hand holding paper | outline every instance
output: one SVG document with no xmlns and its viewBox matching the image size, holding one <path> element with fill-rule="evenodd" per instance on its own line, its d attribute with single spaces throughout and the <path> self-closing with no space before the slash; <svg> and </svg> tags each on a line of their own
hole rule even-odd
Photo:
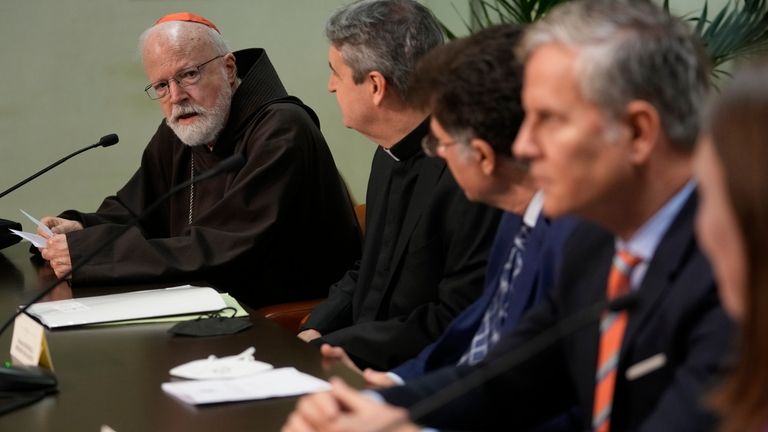
<svg viewBox="0 0 768 432">
<path fill-rule="evenodd" d="M 38 248 L 46 248 L 47 240 L 43 237 L 39 235 L 27 232 L 15 230 L 13 229 L 9 229 L 12 233 L 31 243 Z"/>
<path fill-rule="evenodd" d="M 57 217 L 46 216 L 41 219 L 41 223 L 46 227 L 50 229 L 53 234 L 64 234 L 75 231 L 81 230 L 84 228 L 80 222 L 75 221 Z M 41 228 L 39 228 L 38 231 L 39 233 Z"/>
<path fill-rule="evenodd" d="M 10 229 L 10 231 L 39 248 L 46 248 L 46 239 L 53 237 L 54 235 L 82 229 L 82 225 L 78 222 L 52 217 L 42 218 L 52 226 L 56 228 L 55 232 L 45 223 L 37 219 L 22 209 L 19 209 L 21 213 L 25 215 L 30 221 L 34 223 L 37 229 L 37 233 L 34 233 Z"/>
<path fill-rule="evenodd" d="M 69 232 L 83 229 L 83 225 L 76 221 L 72 221 L 56 217 L 48 217 L 38 220 L 25 211 L 21 209 L 20 210 L 25 216 L 37 226 L 38 234 L 14 230 L 10 229 L 11 232 L 28 241 L 41 250 L 41 256 L 49 262 L 57 277 L 61 277 L 70 272 L 72 265 L 66 237 L 62 234 Z"/>
</svg>

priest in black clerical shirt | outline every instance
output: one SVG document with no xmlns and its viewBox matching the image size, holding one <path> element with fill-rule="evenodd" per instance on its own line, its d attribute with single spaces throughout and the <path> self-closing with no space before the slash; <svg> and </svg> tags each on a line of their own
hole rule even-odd
<svg viewBox="0 0 768 432">
<path fill-rule="evenodd" d="M 429 134 L 428 113 L 409 103 L 409 83 L 417 62 L 429 50 L 442 42 L 442 34 L 436 19 L 425 7 L 412 0 L 354 2 L 336 11 L 326 24 L 326 35 L 329 39 L 330 91 L 336 95 L 346 126 L 360 132 L 378 145 L 373 160 L 366 198 L 367 208 L 366 231 L 361 261 L 330 289 L 329 298 L 314 310 L 299 337 L 316 344 L 326 343 L 343 347 L 358 366 L 389 369 L 410 358 L 438 337 L 457 314 L 481 294 L 487 255 L 499 216 L 498 211 L 468 201 L 441 159 L 425 157 L 420 144 Z"/>
</svg>

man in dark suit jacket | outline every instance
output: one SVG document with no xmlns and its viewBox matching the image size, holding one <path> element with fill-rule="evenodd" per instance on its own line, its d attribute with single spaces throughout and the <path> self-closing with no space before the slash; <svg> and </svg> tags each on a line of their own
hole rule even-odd
<svg viewBox="0 0 768 432">
<path fill-rule="evenodd" d="M 410 80 L 417 60 L 431 48 L 442 42 L 441 28 L 427 8 L 412 0 L 355 2 L 337 11 L 328 21 L 326 33 L 330 41 L 329 60 L 331 71 L 329 90 L 336 94 L 346 126 L 361 132 L 379 145 L 374 156 L 366 199 L 367 209 L 363 255 L 359 264 L 330 289 L 329 297 L 314 310 L 299 337 L 319 345 L 325 343 L 343 347 L 360 367 L 390 368 L 412 357 L 441 334 L 454 317 L 480 295 L 488 251 L 500 213 L 485 206 L 468 202 L 442 160 L 425 156 L 420 143 L 428 132 L 428 111 L 414 106 L 410 98 Z"/>
<path fill-rule="evenodd" d="M 389 371 L 405 381 L 420 377 L 426 373 L 447 366 L 456 365 L 467 351 L 492 301 L 501 278 L 504 273 L 503 268 L 513 245 L 514 235 L 520 230 L 523 219 L 512 213 L 506 213 L 502 218 L 497 231 L 495 242 L 490 255 L 486 275 L 486 286 L 482 296 L 456 318 L 438 340 L 423 349 L 419 355 Z M 572 219 L 551 221 L 541 214 L 534 224 L 522 258 L 523 264 L 522 272 L 515 278 L 513 299 L 507 311 L 507 317 L 503 327 L 505 332 L 511 331 L 530 308 L 539 303 L 554 284 L 554 279 L 558 269 L 564 241 L 569 237 L 576 221 Z"/>
<path fill-rule="evenodd" d="M 709 431 L 716 425 L 702 401 L 729 345 L 731 326 L 720 305 L 708 264 L 699 251 L 691 229 L 696 203 L 691 175 L 691 156 L 698 131 L 698 111 L 706 94 L 708 75 L 705 57 L 686 26 L 650 2 L 591 0 L 562 4 L 526 32 L 520 52 L 525 61 L 523 103 L 527 114 L 514 148 L 516 155 L 529 160 L 531 173 L 545 192 L 544 212 L 551 215 L 576 214 L 596 224 L 579 226 L 566 247 L 560 279 L 554 293 L 530 314 L 479 366 L 444 369 L 402 386 L 380 392 L 391 403 L 411 407 L 412 413 L 383 404 L 356 393 L 337 381 L 332 392 L 301 400 L 295 414 L 310 430 L 332 425 L 334 430 L 415 430 L 406 418 L 432 426 L 462 429 L 519 430 L 533 425 L 572 403 L 579 405 L 586 430 Z M 458 398 L 428 413 L 412 407 L 468 375 L 498 361 L 507 352 L 576 313 L 615 295 L 608 289 L 618 285 L 636 294 L 638 303 L 625 314 L 602 312 L 598 322 L 561 332 L 561 338 L 531 355 L 505 364 L 505 372 L 473 389 L 464 388 Z M 621 331 L 608 338 L 617 323 L 625 323 Z"/>
<path fill-rule="evenodd" d="M 696 202 L 695 196 L 688 196 L 655 252 L 638 292 L 637 305 L 630 310 L 630 318 L 619 361 L 611 418 L 611 431 L 634 430 L 711 430 L 714 419 L 701 408 L 702 397 L 728 344 L 730 325 L 720 306 L 709 265 L 696 245 L 692 228 Z M 525 429 L 576 403 L 586 414 L 591 410 L 595 386 L 594 377 L 598 348 L 598 322 L 594 321 L 476 390 L 467 392 L 459 399 L 421 419 L 424 423 L 437 427 L 492 430 L 502 425 L 512 430 Z M 615 247 L 614 235 L 592 224 L 584 223 L 578 227 L 567 243 L 557 292 L 521 324 L 511 338 L 505 339 L 489 357 L 486 363 L 492 363 L 557 322 L 605 298 L 605 284 Z M 409 406 L 432 395 L 447 384 L 471 373 L 471 367 L 458 370 L 444 369 L 421 380 L 411 381 L 408 386 L 383 391 L 385 399 L 398 405 Z"/>
</svg>

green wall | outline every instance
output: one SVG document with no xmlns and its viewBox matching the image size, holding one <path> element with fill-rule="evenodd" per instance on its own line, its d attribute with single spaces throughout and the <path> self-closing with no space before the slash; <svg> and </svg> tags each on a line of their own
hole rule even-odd
<svg viewBox="0 0 768 432">
<path fill-rule="evenodd" d="M 137 52 L 137 36 L 158 17 L 171 12 L 186 10 L 200 14 L 215 22 L 234 50 L 251 47 L 264 47 L 289 91 L 301 98 L 316 110 L 338 166 L 356 199 L 363 202 L 374 145 L 356 132 L 343 128 L 334 96 L 327 92 L 327 44 L 323 35 L 324 22 L 333 10 L 348 2 L 344 0 L 215 0 L 202 1 L 134 0 L 1 0 L 0 5 L 0 52 L 3 56 L 0 77 L 0 189 L 4 189 L 65 154 L 97 141 L 103 135 L 114 132 L 120 136 L 120 144 L 107 149 L 97 148 L 73 160 L 0 200 L 0 217 L 20 221 L 28 231 L 34 229 L 17 210 L 22 208 L 37 216 L 53 214 L 68 208 L 90 211 L 96 208 L 104 196 L 114 193 L 132 174 L 138 165 L 142 150 L 162 118 L 159 107 L 142 92 L 146 82 Z M 450 0 L 425 1 L 446 21 L 459 22 Z"/>
</svg>

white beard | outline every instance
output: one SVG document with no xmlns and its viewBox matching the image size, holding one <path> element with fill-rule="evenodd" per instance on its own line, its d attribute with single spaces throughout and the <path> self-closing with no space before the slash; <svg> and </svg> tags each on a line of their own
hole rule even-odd
<svg viewBox="0 0 768 432">
<path fill-rule="evenodd" d="M 171 117 L 166 119 L 167 124 L 184 144 L 188 146 L 198 146 L 213 143 L 216 139 L 224 127 L 228 118 L 232 95 L 232 89 L 228 86 L 224 86 L 217 99 L 213 108 L 207 109 L 201 106 L 189 102 L 173 105 Z M 179 117 L 183 115 L 192 113 L 198 114 L 194 122 L 187 125 L 183 125 L 179 123 Z"/>
</svg>

